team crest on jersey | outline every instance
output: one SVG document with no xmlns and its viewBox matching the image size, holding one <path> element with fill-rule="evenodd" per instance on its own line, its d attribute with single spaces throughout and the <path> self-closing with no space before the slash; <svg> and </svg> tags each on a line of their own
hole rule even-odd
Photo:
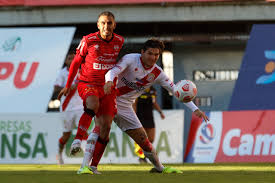
<svg viewBox="0 0 275 183">
<path fill-rule="evenodd" d="M 119 49 L 119 45 L 114 45 L 114 50 L 118 50 Z"/>
<path fill-rule="evenodd" d="M 96 50 L 97 49 L 99 48 L 99 45 L 96 45 L 94 46 Z"/>
<path fill-rule="evenodd" d="M 153 73 L 149 73 L 147 77 L 147 81 L 152 82 L 154 80 L 155 76 Z"/>
</svg>

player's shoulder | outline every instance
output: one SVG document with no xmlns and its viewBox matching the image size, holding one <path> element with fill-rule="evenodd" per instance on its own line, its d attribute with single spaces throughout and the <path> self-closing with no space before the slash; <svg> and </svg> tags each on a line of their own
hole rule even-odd
<svg viewBox="0 0 275 183">
<path fill-rule="evenodd" d="M 97 37 L 98 32 L 94 32 L 96 33 L 91 33 L 85 36 L 83 36 L 82 40 L 83 40 L 88 43 L 93 42 L 98 40 L 98 35 Z"/>
<path fill-rule="evenodd" d="M 156 64 L 154 65 L 154 69 L 158 70 L 162 73 L 163 73 L 163 69 L 159 66 Z"/>
<path fill-rule="evenodd" d="M 98 37 L 97 36 L 98 32 L 93 32 L 95 33 L 91 33 L 85 36 L 84 37 L 89 40 L 97 39 Z"/>
<path fill-rule="evenodd" d="M 118 40 L 123 43 L 124 42 L 124 38 L 122 36 L 115 33 L 113 33 L 114 39 L 117 40 Z"/>
</svg>

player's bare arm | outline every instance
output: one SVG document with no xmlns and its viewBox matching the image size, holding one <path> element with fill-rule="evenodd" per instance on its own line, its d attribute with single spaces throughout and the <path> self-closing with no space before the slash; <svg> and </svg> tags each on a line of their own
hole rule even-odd
<svg viewBox="0 0 275 183">
<path fill-rule="evenodd" d="M 162 111 L 155 98 L 154 97 L 153 104 L 154 108 L 158 111 L 161 117 L 161 119 L 165 119 L 165 116 Z"/>
<path fill-rule="evenodd" d="M 204 119 L 205 122 L 209 121 L 209 118 L 205 115 L 204 111 L 203 113 L 200 109 L 198 109 L 194 111 L 194 114 L 199 117 Z"/>
</svg>

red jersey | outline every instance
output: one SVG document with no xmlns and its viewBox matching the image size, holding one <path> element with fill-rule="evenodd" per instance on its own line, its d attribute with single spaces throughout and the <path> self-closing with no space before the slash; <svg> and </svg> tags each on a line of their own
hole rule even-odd
<svg viewBox="0 0 275 183">
<path fill-rule="evenodd" d="M 74 70 L 79 68 L 81 63 L 81 68 L 78 76 L 78 80 L 92 83 L 90 84 L 102 86 L 105 84 L 105 73 L 109 70 L 116 64 L 116 60 L 124 42 L 124 38 L 121 36 L 113 33 L 113 37 L 109 41 L 105 40 L 100 36 L 100 32 L 96 32 L 83 37 L 76 51 L 76 55 L 74 59 L 70 68 L 70 72 L 68 80 L 66 87 L 70 87 L 71 81 L 75 78 L 70 78 L 75 76 L 77 72 Z"/>
</svg>

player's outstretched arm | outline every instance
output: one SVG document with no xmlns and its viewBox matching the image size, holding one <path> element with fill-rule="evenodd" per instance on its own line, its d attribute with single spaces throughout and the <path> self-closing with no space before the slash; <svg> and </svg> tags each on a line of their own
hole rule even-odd
<svg viewBox="0 0 275 183">
<path fill-rule="evenodd" d="M 68 79 L 66 84 L 66 88 L 70 88 L 76 75 L 81 64 L 83 60 L 83 57 L 79 55 L 81 54 L 77 53 L 74 58 L 71 64 L 69 71 Z"/>
<path fill-rule="evenodd" d="M 198 109 L 194 111 L 194 114 L 199 117 L 204 119 L 205 122 L 209 121 L 209 118 L 205 115 L 204 111 L 203 113 L 200 109 Z"/>
</svg>

